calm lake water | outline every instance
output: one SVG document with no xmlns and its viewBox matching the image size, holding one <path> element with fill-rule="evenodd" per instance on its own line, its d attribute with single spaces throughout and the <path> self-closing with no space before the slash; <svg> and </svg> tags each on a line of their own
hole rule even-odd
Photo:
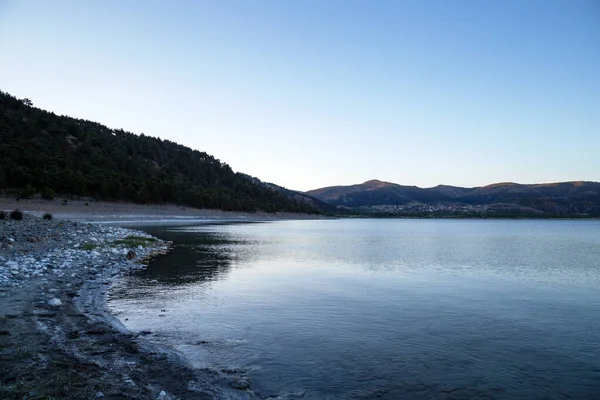
<svg viewBox="0 0 600 400">
<path fill-rule="evenodd" d="M 241 368 L 253 379 L 252 389 L 261 396 L 287 395 L 295 399 L 600 399 L 600 221 L 365 220 L 301 221 L 148 228 L 151 233 L 176 243 L 173 251 L 152 261 L 148 269 L 124 278 L 112 292 L 110 306 L 131 331 L 152 330 L 152 340 L 168 343 L 185 353 L 196 367 Z"/>
</svg>

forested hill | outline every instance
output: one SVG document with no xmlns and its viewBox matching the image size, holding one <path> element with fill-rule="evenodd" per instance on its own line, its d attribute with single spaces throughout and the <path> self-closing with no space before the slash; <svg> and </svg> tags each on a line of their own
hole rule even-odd
<svg viewBox="0 0 600 400">
<path fill-rule="evenodd" d="M 51 199 L 55 194 L 93 197 L 104 200 L 120 200 L 141 203 L 168 203 L 234 211 L 301 212 L 317 212 L 313 205 L 287 196 L 255 181 L 246 175 L 233 172 L 228 165 L 205 153 L 165 140 L 112 129 L 98 123 L 54 114 L 34 107 L 28 99 L 19 99 L 0 91 L 0 191 L 26 197 L 39 193 Z"/>
</svg>

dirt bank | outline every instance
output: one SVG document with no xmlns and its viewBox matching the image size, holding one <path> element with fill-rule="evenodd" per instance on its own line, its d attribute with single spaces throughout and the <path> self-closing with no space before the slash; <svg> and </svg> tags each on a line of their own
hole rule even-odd
<svg viewBox="0 0 600 400">
<path fill-rule="evenodd" d="M 23 199 L 18 201 L 13 198 L 0 198 L 0 210 L 10 211 L 16 209 L 40 216 L 44 213 L 50 213 L 56 218 L 74 220 L 96 221 L 100 222 L 112 220 L 116 221 L 137 220 L 162 220 L 185 219 L 192 221 L 199 221 L 210 219 L 228 220 L 253 219 L 269 220 L 276 219 L 308 219 L 321 218 L 314 215 L 287 213 L 277 213 L 273 214 L 261 212 L 251 213 L 234 212 L 217 210 L 201 209 L 172 205 L 144 205 L 121 202 L 109 202 L 86 200 L 76 200 L 57 198 L 51 201 L 40 199 Z"/>
</svg>

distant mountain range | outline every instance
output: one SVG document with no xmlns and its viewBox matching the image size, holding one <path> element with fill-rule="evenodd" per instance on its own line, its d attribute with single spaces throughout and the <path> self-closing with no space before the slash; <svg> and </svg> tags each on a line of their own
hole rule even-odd
<svg viewBox="0 0 600 400">
<path fill-rule="evenodd" d="M 459 215 L 464 214 L 487 214 L 501 216 L 527 215 L 548 216 L 600 216 L 600 183 L 581 181 L 537 184 L 497 183 L 481 187 L 469 188 L 441 185 L 430 188 L 422 188 L 415 186 L 403 186 L 398 184 L 376 180 L 371 180 L 360 184 L 345 186 L 334 186 L 311 190 L 305 193 L 324 202 L 343 208 L 365 212 L 382 213 L 402 215 L 421 215 L 422 213 Z"/>
</svg>

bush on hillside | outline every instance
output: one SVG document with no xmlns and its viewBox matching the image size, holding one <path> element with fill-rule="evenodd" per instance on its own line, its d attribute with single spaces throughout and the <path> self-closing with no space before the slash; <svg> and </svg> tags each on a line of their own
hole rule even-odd
<svg viewBox="0 0 600 400">
<path fill-rule="evenodd" d="M 50 213 L 46 213 L 43 215 L 43 219 L 46 220 L 52 220 L 53 218 L 52 214 Z"/>
<path fill-rule="evenodd" d="M 53 200 L 56 194 L 55 195 L 55 191 L 49 188 L 47 188 L 43 191 L 42 196 L 43 198 L 49 200 Z"/>
<path fill-rule="evenodd" d="M 31 184 L 27 184 L 22 190 L 20 194 L 20 197 L 26 199 L 27 199 L 31 198 L 35 196 L 36 190 Z"/>
</svg>

